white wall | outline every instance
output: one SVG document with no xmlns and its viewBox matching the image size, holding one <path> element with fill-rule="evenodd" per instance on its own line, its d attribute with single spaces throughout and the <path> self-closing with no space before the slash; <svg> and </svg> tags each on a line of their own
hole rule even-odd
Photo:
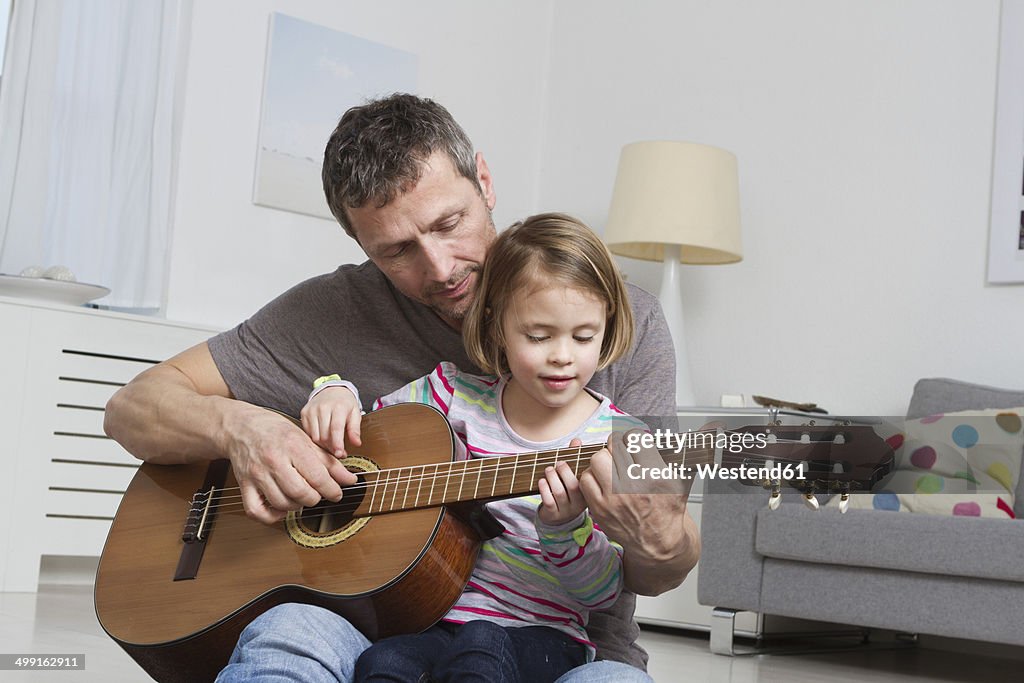
<svg viewBox="0 0 1024 683">
<path fill-rule="evenodd" d="M 943 375 L 1009 387 L 1024 387 L 1024 285 L 991 288 L 985 282 L 999 8 L 998 0 L 806 0 L 597 3 L 571 0 L 556 3 L 540 206 L 575 212 L 602 229 L 621 145 L 637 140 L 667 138 L 714 144 L 732 150 L 739 159 L 745 260 L 739 265 L 687 268 L 683 281 L 689 347 L 698 402 L 715 405 L 721 393 L 753 393 L 818 403 L 835 413 L 901 414 L 917 377 Z M 657 292 L 660 269 L 653 263 L 623 261 L 633 280 Z"/>
<path fill-rule="evenodd" d="M 195 3 L 168 310 L 169 317 L 227 327 L 302 278 L 362 257 L 355 245 L 331 222 L 254 205 L 251 196 L 268 15 L 276 10 L 419 54 L 419 90 L 448 106 L 489 160 L 498 189 L 497 225 L 542 209 L 575 213 L 602 231 L 620 145 L 639 139 L 674 138 L 719 145 L 736 153 L 740 164 L 745 260 L 738 265 L 686 269 L 684 280 L 689 346 L 699 402 L 716 403 L 720 393 L 757 393 L 819 403 L 834 412 L 901 413 L 917 377 L 942 375 L 1013 387 L 1023 387 L 1024 286 L 990 287 L 985 284 L 999 0 L 727 0 L 633 1 L 538 0 L 528 3 L 428 2 L 303 2 L 226 0 Z M 656 292 L 659 270 L 655 264 L 623 262 L 632 280 Z"/>
<path fill-rule="evenodd" d="M 185 95 L 175 223 L 167 301 L 167 317 L 224 327 L 237 323 L 276 295 L 305 278 L 335 269 L 340 263 L 364 261 L 363 253 L 335 222 L 254 205 L 252 193 L 269 15 L 280 12 L 419 55 L 418 93 L 438 100 L 454 114 L 486 157 L 495 177 L 498 199 L 494 220 L 500 226 L 529 213 L 536 202 L 536 173 L 541 149 L 544 85 L 551 14 L 549 2 L 480 3 L 469 0 L 445 0 L 426 3 L 385 0 L 372 3 L 330 0 L 221 0 L 194 4 L 190 54 Z"/>
<path fill-rule="evenodd" d="M 3 65 L 3 57 L 5 50 L 11 7 L 10 0 L 0 0 L 0 77 L 2 77 Z"/>
</svg>

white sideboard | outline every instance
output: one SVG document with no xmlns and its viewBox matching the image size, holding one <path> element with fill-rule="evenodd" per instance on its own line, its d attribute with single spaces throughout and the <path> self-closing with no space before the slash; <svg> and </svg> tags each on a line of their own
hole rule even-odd
<svg viewBox="0 0 1024 683">
<path fill-rule="evenodd" d="M 104 404 L 115 391 L 141 371 L 212 335 L 217 330 L 146 317 L 0 297 L 0 489 L 6 502 L 6 514 L 0 517 L 0 591 L 36 591 L 42 555 L 98 556 L 119 500 L 139 462 L 104 434 L 102 426 Z"/>
</svg>

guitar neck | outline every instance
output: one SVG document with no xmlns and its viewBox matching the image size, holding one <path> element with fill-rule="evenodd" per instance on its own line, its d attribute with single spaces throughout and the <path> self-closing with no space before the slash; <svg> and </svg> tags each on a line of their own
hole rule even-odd
<svg viewBox="0 0 1024 683">
<path fill-rule="evenodd" d="M 722 465 L 786 463 L 803 465 L 801 476 L 813 474 L 815 480 L 850 482 L 855 487 L 867 487 L 880 476 L 879 463 L 891 461 L 891 451 L 869 427 L 840 426 L 836 428 L 805 426 L 767 426 L 728 432 L 705 431 L 644 433 L 637 442 L 627 441 L 626 449 L 656 448 L 664 462 L 639 462 L 640 467 L 693 467 L 713 463 L 719 451 Z M 564 461 L 577 477 L 590 466 L 592 456 L 606 446 L 602 443 L 534 452 L 372 471 L 362 474 L 363 482 L 350 488 L 361 497 L 355 515 L 362 516 L 473 501 L 493 500 L 538 493 L 538 481 L 547 467 Z M 684 478 L 691 478 L 694 470 L 688 470 Z"/>
<path fill-rule="evenodd" d="M 582 446 L 442 463 L 422 465 L 369 472 L 363 475 L 363 483 L 355 485 L 362 491 L 363 501 L 358 514 L 371 515 L 445 505 L 461 502 L 493 500 L 534 494 L 539 491 L 538 482 L 547 467 L 559 462 L 566 463 L 577 478 L 589 467 L 593 455 L 604 448 L 605 443 Z M 672 447 L 659 450 L 666 464 L 701 462 L 710 462 L 714 457 L 714 448 L 695 448 L 678 451 Z"/>
</svg>

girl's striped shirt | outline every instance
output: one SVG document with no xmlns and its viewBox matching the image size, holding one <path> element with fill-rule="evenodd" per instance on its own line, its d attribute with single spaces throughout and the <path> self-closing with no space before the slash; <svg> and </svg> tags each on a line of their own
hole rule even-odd
<svg viewBox="0 0 1024 683">
<path fill-rule="evenodd" d="M 550 526 L 541 522 L 536 513 L 541 501 L 540 494 L 488 503 L 486 508 L 505 528 L 505 532 L 483 544 L 467 588 L 444 620 L 460 623 L 481 618 L 509 627 L 540 625 L 556 628 L 586 646 L 592 660 L 595 650 L 585 631 L 590 611 L 608 608 L 615 602 L 623 585 L 621 547 L 610 541 L 591 520 L 587 512 L 562 525 Z M 571 433 L 546 443 L 526 440 L 511 428 L 500 408 L 505 379 L 464 374 L 451 363 L 442 362 L 433 372 L 374 402 L 374 409 L 398 403 L 415 402 L 431 405 L 443 413 L 471 457 L 482 458 L 566 447 L 576 437 L 585 444 L 604 443 L 613 431 L 647 427 L 619 410 L 604 396 L 591 392 L 600 403 L 588 420 Z"/>
</svg>

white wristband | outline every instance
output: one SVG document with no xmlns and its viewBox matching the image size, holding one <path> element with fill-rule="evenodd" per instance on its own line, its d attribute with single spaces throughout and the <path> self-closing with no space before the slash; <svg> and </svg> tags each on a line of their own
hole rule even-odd
<svg viewBox="0 0 1024 683">
<path fill-rule="evenodd" d="M 348 381 L 339 379 L 330 379 L 322 382 L 318 382 L 316 386 L 307 398 L 307 402 L 323 390 L 333 387 L 341 387 L 349 389 L 355 396 L 357 403 L 360 407 L 362 413 L 362 406 L 358 390 L 354 384 Z"/>
</svg>

